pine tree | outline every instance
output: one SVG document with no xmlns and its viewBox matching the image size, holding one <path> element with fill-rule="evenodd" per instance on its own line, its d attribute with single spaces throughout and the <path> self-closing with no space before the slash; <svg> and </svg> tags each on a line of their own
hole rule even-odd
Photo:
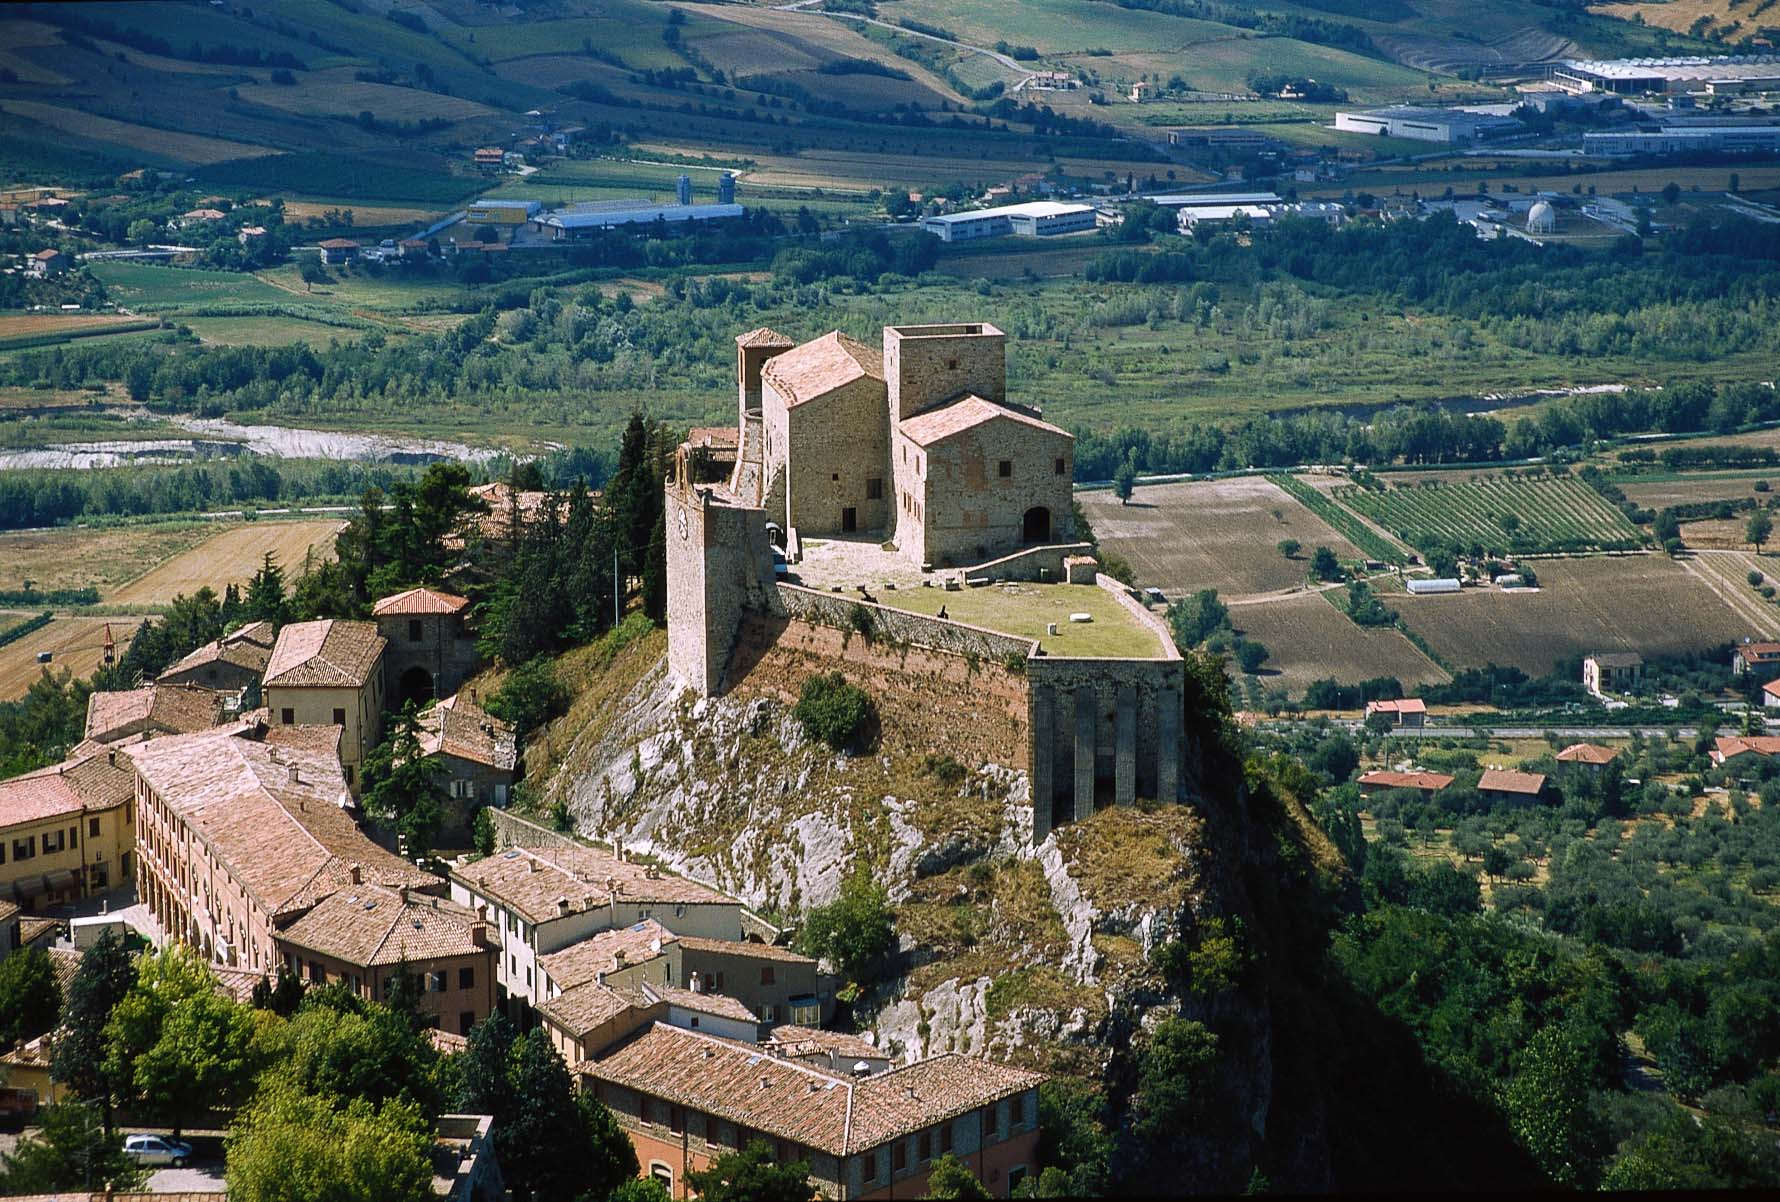
<svg viewBox="0 0 1780 1202">
<path fill-rule="evenodd" d="M 245 605 L 248 620 L 271 622 L 275 628 L 283 625 L 289 617 L 284 575 L 270 550 L 263 555 L 262 565 L 250 580 Z M 224 611 L 229 607 L 225 596 Z"/>
<path fill-rule="evenodd" d="M 440 782 L 446 768 L 438 757 L 424 754 L 415 704 L 410 699 L 386 726 L 384 740 L 368 755 L 364 767 L 364 799 L 367 811 L 378 820 L 391 824 L 405 839 L 408 855 L 418 858 L 430 852 L 443 816 L 444 797 Z"/>
</svg>

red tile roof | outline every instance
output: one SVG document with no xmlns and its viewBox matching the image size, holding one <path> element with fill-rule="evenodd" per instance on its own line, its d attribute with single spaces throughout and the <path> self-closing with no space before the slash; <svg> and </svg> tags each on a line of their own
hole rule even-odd
<svg viewBox="0 0 1780 1202">
<path fill-rule="evenodd" d="M 1366 710 L 1367 714 L 1376 713 L 1425 713 L 1427 708 L 1424 700 L 1417 698 L 1391 700 L 1376 700 L 1367 703 Z"/>
<path fill-rule="evenodd" d="M 118 755 L 116 763 L 107 751 L 80 758 L 75 758 L 0 782 L 0 829 L 79 813 L 89 809 L 104 809 L 123 804 L 133 794 L 133 783 L 128 762 Z"/>
<path fill-rule="evenodd" d="M 85 731 L 85 738 L 103 742 L 112 738 L 145 730 L 157 733 L 192 733 L 218 725 L 222 715 L 222 694 L 196 685 L 158 684 L 125 691 L 98 691 L 89 695 Z"/>
<path fill-rule="evenodd" d="M 763 346 L 791 348 L 794 344 L 793 340 L 767 327 L 761 327 L 737 336 L 735 340 L 739 347 L 759 347 Z"/>
<path fill-rule="evenodd" d="M 770 383 L 789 409 L 806 403 L 860 379 L 870 378 L 883 382 L 882 353 L 836 331 L 770 358 L 762 369 L 762 380 Z"/>
<path fill-rule="evenodd" d="M 1402 772 L 1381 770 L 1366 773 L 1358 778 L 1358 783 L 1363 787 L 1418 789 L 1428 791 L 1439 791 L 1449 786 L 1455 778 L 1446 774 L 1418 771 Z"/>
<path fill-rule="evenodd" d="M 1752 642 L 1739 645 L 1734 649 L 1747 663 L 1762 663 L 1780 661 L 1780 643 L 1770 642 Z"/>
<path fill-rule="evenodd" d="M 419 715 L 420 741 L 424 754 L 441 754 L 503 771 L 513 772 L 517 761 L 516 738 L 512 727 L 489 714 L 458 693 L 436 703 Z"/>
<path fill-rule="evenodd" d="M 1780 737 L 1772 736 L 1738 736 L 1722 735 L 1717 737 L 1713 756 L 1721 761 L 1730 759 L 1743 754 L 1754 754 L 1765 757 L 1780 754 Z"/>
<path fill-rule="evenodd" d="M 420 587 L 380 599 L 372 607 L 375 616 L 396 615 L 450 614 L 460 612 L 470 604 L 467 598 L 424 587 Z"/>
<path fill-rule="evenodd" d="M 467 908 L 438 897 L 362 884 L 350 885 L 330 895 L 276 936 L 280 942 L 364 968 L 474 955 L 498 945 L 488 926 Z M 477 927 L 481 930 L 481 943 L 476 938 Z"/>
<path fill-rule="evenodd" d="M 993 421 L 1008 420 L 1066 438 L 1074 437 L 1060 428 L 1035 417 L 1007 406 L 997 404 L 974 395 L 969 395 L 942 407 L 927 411 L 899 422 L 898 430 L 919 446 L 931 446 Z"/>
<path fill-rule="evenodd" d="M 1616 749 L 1588 743 L 1578 743 L 1565 748 L 1556 755 L 1556 761 L 1567 763 L 1580 763 L 1594 765 L 1604 765 L 1617 758 L 1619 753 Z"/>
<path fill-rule="evenodd" d="M 511 849 L 452 869 L 452 876 L 480 895 L 499 901 L 531 922 L 547 922 L 560 916 L 559 901 L 566 901 L 570 912 L 606 907 L 613 896 L 625 901 L 670 904 L 713 904 L 740 907 L 740 903 L 708 887 L 687 879 L 656 871 L 590 847 L 559 847 L 547 849 Z"/>
<path fill-rule="evenodd" d="M 371 622 L 328 619 L 287 625 L 281 629 L 265 670 L 264 686 L 361 687 L 369 679 L 387 642 Z"/>
<path fill-rule="evenodd" d="M 1543 791 L 1546 779 L 1543 774 L 1506 770 L 1491 769 L 1483 772 L 1477 786 L 1480 791 L 1499 792 L 1531 796 L 1536 796 Z"/>
</svg>

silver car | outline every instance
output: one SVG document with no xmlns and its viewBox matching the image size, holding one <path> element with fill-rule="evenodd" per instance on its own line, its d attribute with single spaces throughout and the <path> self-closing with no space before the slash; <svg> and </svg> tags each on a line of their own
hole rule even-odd
<svg viewBox="0 0 1780 1202">
<path fill-rule="evenodd" d="M 190 1160 L 194 1151 L 189 1144 L 172 1138 L 154 1135 L 130 1135 L 125 1138 L 123 1151 L 126 1156 L 143 1166 L 169 1166 L 182 1169 Z"/>
</svg>

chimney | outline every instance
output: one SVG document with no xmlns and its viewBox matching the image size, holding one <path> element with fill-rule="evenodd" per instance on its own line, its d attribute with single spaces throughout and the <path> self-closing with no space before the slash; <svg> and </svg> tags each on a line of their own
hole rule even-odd
<svg viewBox="0 0 1780 1202">
<path fill-rule="evenodd" d="M 602 971 L 596 973 L 596 983 L 603 987 L 605 984 L 606 974 Z"/>
<path fill-rule="evenodd" d="M 763 1090 L 769 1089 L 771 1085 L 770 1078 L 766 1075 L 762 1074 L 759 1079 L 760 1087 Z"/>
<path fill-rule="evenodd" d="M 479 694 L 477 687 L 472 686 L 469 691 L 470 695 L 470 699 L 473 704 L 478 702 Z"/>
<path fill-rule="evenodd" d="M 691 974 L 688 983 L 689 990 L 695 994 L 701 992 L 701 985 L 702 983 L 701 974 L 695 970 Z"/>
<path fill-rule="evenodd" d="M 596 906 L 597 902 L 595 896 L 591 894 L 588 894 L 583 896 L 583 910 L 591 910 Z"/>
<path fill-rule="evenodd" d="M 905 1086 L 906 1097 L 912 1101 L 916 1099 L 916 1091 L 914 1085 Z"/>
<path fill-rule="evenodd" d="M 566 897 L 559 897 L 556 902 L 559 917 L 570 915 L 571 907 L 569 901 Z"/>
<path fill-rule="evenodd" d="M 295 763 L 291 763 L 288 767 L 288 779 L 291 784 L 299 784 L 301 781 L 299 765 Z"/>
<path fill-rule="evenodd" d="M 410 891 L 408 885 L 400 885 L 397 889 L 399 900 L 404 906 L 408 904 L 410 899 Z"/>
<path fill-rule="evenodd" d="M 352 863 L 349 868 L 349 875 L 350 883 L 354 885 L 358 885 L 362 884 L 362 867 L 357 863 Z"/>
<path fill-rule="evenodd" d="M 663 943 L 659 937 L 655 937 L 651 941 L 650 947 L 653 954 L 660 954 Z"/>
<path fill-rule="evenodd" d="M 108 751 L 108 762 L 109 766 L 115 768 L 116 766 L 116 750 L 114 749 Z"/>
<path fill-rule="evenodd" d="M 614 962 L 617 967 L 624 967 L 627 962 L 627 955 L 626 950 L 622 948 L 617 948 L 614 953 Z"/>
</svg>

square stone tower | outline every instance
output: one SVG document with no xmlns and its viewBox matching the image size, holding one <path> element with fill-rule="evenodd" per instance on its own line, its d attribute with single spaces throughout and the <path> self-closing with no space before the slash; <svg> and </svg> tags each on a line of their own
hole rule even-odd
<svg viewBox="0 0 1780 1202">
<path fill-rule="evenodd" d="M 1005 402 L 1005 333 L 989 323 L 950 324 L 886 327 L 883 332 L 883 368 L 888 392 L 889 416 L 892 426 L 931 408 L 970 393 L 997 404 Z"/>
</svg>

